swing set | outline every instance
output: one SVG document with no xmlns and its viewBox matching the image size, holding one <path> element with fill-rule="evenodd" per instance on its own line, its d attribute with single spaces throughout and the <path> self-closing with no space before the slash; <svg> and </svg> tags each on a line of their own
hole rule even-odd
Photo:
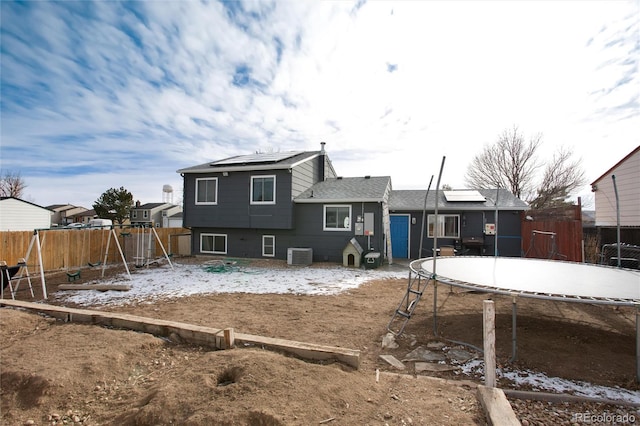
<svg viewBox="0 0 640 426">
<path fill-rule="evenodd" d="M 34 297 L 33 287 L 28 265 L 39 270 L 43 298 L 48 299 L 44 269 L 42 251 L 48 231 L 59 232 L 47 229 L 35 229 L 25 256 L 19 259 L 16 265 L 9 265 L 4 261 L 0 261 L 0 275 L 1 281 L 0 298 L 4 298 L 4 290 L 7 286 L 14 300 L 22 280 L 27 280 L 32 297 Z M 100 253 L 105 253 L 102 260 L 93 261 L 91 254 L 91 230 L 85 230 L 79 248 L 80 252 L 78 258 L 80 263 L 76 269 L 70 269 L 68 259 L 64 262 L 67 264 L 66 273 L 69 282 L 81 278 L 81 269 L 85 262 L 85 252 L 88 258 L 85 263 L 90 267 L 102 266 L 101 277 L 104 278 L 110 251 L 114 245 L 125 268 L 128 279 L 132 278 L 124 251 L 113 226 L 109 226 L 105 246 L 105 232 L 100 237 Z M 134 265 L 138 268 L 158 264 L 165 259 L 173 271 L 174 269 L 171 260 L 158 234 L 153 226 L 130 226 L 128 230 L 135 230 L 136 245 L 135 250 Z M 159 257 L 154 256 L 156 244 L 161 248 L 163 256 Z M 121 237 L 131 236 L 132 232 L 121 232 Z M 35 250 L 36 261 L 29 263 Z M 106 227 L 100 227 L 101 230 Z"/>
<path fill-rule="evenodd" d="M 44 244 L 44 235 L 42 241 L 38 238 L 38 230 L 35 230 L 27 250 L 25 257 L 19 259 L 16 265 L 9 266 L 5 261 L 0 261 L 1 282 L 2 286 L 0 290 L 0 298 L 4 298 L 4 288 L 8 286 L 11 294 L 12 299 L 14 299 L 23 278 L 27 280 L 32 298 L 35 297 L 31 280 L 28 268 L 28 263 L 32 250 L 35 246 L 38 259 L 37 265 L 39 266 L 43 296 L 44 299 L 47 299 L 46 285 L 44 276 L 44 272 L 42 258 L 42 244 Z M 11 281 L 17 281 L 15 289 Z"/>
<path fill-rule="evenodd" d="M 136 268 L 148 267 L 151 265 L 159 265 L 161 261 L 166 260 L 170 266 L 172 270 L 174 270 L 173 265 L 170 259 L 171 255 L 167 253 L 162 242 L 153 226 L 149 225 L 149 226 L 142 225 L 140 226 L 136 226 L 137 230 L 136 235 L 136 254 L 134 258 L 134 264 Z M 157 258 L 155 255 L 156 242 L 163 252 L 163 256 Z"/>
</svg>

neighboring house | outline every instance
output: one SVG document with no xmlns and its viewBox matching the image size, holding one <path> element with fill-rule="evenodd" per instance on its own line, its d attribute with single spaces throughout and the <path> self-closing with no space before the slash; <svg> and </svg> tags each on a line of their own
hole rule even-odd
<svg viewBox="0 0 640 426">
<path fill-rule="evenodd" d="M 51 225 L 65 226 L 74 223 L 84 223 L 83 220 L 85 218 L 84 213 L 89 210 L 85 208 L 66 204 L 49 205 L 46 208 L 54 212 L 51 221 Z"/>
<path fill-rule="evenodd" d="M 84 225 L 88 225 L 92 219 L 94 219 L 98 218 L 98 216 L 95 210 L 91 209 L 81 213 L 77 216 L 79 220 L 77 221 Z"/>
<path fill-rule="evenodd" d="M 615 176 L 620 208 L 620 226 L 640 226 L 640 146 L 621 160 L 593 182 L 590 184 L 595 195 L 596 227 L 613 227 L 617 226 L 616 198 L 612 176 Z"/>
<path fill-rule="evenodd" d="M 169 224 L 168 218 L 182 212 L 182 206 L 170 204 L 171 203 L 147 203 L 142 206 L 138 200 L 135 207 L 131 208 L 129 217 L 131 225 L 136 226 L 142 226 L 165 227 Z"/>
<path fill-rule="evenodd" d="M 168 212 L 163 211 L 162 225 L 160 226 L 163 228 L 179 228 L 183 227 L 183 222 L 182 207 L 178 206 L 181 211 L 171 214 Z"/>
<path fill-rule="evenodd" d="M 596 215 L 595 210 L 582 210 L 581 214 L 582 216 L 582 220 L 583 228 L 585 228 L 590 229 L 595 228 Z"/>
<path fill-rule="evenodd" d="M 380 252 L 384 258 L 418 258 L 420 227 L 426 191 L 393 191 L 390 176 L 337 177 L 322 143 L 321 151 L 247 155 L 233 157 L 179 170 L 184 179 L 184 226 L 192 230 L 192 254 L 211 254 L 244 257 L 268 257 L 287 259 L 291 248 L 312 249 L 314 261 L 343 262 L 343 251 L 354 237 L 364 251 Z M 439 227 L 443 233 L 439 244 L 459 245 L 460 251 L 473 250 L 481 254 L 493 254 L 493 237 L 490 225 L 494 223 L 494 211 L 499 210 L 499 250 L 501 255 L 519 256 L 521 252 L 520 241 L 520 211 L 528 209 L 526 204 L 505 190 L 500 190 L 497 207 L 494 202 L 496 190 L 482 190 L 472 199 L 448 200 L 441 194 Z M 424 247 L 433 247 L 433 221 L 425 230 Z M 435 204 L 431 194 L 428 211 L 433 211 Z M 464 192 L 451 191 L 459 196 Z"/>
<path fill-rule="evenodd" d="M 469 190 L 438 191 L 438 246 L 453 246 L 458 254 L 494 255 L 496 236 L 498 240 L 498 256 L 521 256 L 521 212 L 529 209 L 529 206 L 506 189 L 480 189 Z M 426 202 L 426 215 L 423 228 L 423 218 L 426 190 L 393 190 L 389 199 L 392 251 L 394 258 L 416 258 L 433 256 L 436 197 L 435 192 L 430 190 Z M 422 239 L 422 252 L 420 252 L 420 243 Z M 496 224 L 496 210 L 498 220 Z M 424 232 L 421 238 L 422 228 Z"/>
<path fill-rule="evenodd" d="M 618 213 L 616 205 L 616 196 L 612 176 L 614 176 L 618 194 L 619 215 L 622 238 L 623 242 L 634 244 L 640 244 L 640 145 L 613 166 L 597 179 L 590 184 L 595 195 L 595 210 L 596 214 L 595 223 L 599 233 L 603 236 L 601 243 L 613 243 L 612 235 L 617 231 Z"/>
<path fill-rule="evenodd" d="M 52 211 L 44 207 L 13 197 L 0 197 L 0 231 L 32 231 L 36 229 L 48 229 L 51 224 Z"/>
</svg>

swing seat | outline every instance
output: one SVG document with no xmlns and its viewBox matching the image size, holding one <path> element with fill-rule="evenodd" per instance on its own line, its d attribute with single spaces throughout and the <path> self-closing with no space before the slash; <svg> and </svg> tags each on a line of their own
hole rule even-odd
<svg viewBox="0 0 640 426">
<path fill-rule="evenodd" d="M 74 281 L 77 279 L 81 278 L 81 271 L 79 270 L 75 272 L 67 272 L 68 282 Z"/>
<path fill-rule="evenodd" d="M 20 269 L 20 264 L 13 266 L 7 266 L 4 260 L 0 266 L 2 274 L 1 276 L 2 284 L 3 289 L 8 286 L 10 282 Z"/>
<path fill-rule="evenodd" d="M 100 266 L 101 265 L 101 261 L 99 261 L 95 263 L 89 262 L 88 263 L 89 266 L 92 267 Z"/>
</svg>

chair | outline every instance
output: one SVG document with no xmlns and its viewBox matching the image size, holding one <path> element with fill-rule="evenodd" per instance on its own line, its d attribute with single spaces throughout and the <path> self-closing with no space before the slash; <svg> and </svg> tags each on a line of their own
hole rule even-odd
<svg viewBox="0 0 640 426">
<path fill-rule="evenodd" d="M 450 246 L 441 246 L 439 249 L 440 256 L 455 256 L 455 251 L 454 247 Z"/>
</svg>

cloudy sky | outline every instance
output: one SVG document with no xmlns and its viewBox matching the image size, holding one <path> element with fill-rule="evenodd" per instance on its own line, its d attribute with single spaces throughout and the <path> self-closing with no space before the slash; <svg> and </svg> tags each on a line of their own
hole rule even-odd
<svg viewBox="0 0 640 426">
<path fill-rule="evenodd" d="M 27 184 L 24 199 L 42 205 L 67 203 L 89 207 L 106 189 L 124 186 L 142 203 L 162 201 L 162 186 L 169 183 L 174 189 L 174 202 L 181 202 L 182 180 L 175 170 L 205 162 L 258 151 L 318 150 L 322 140 L 339 175 L 390 175 L 395 189 L 425 188 L 446 155 L 442 183 L 464 189 L 464 174 L 472 158 L 506 129 L 516 125 L 527 138 L 541 132 L 544 140 L 541 158 L 549 158 L 558 147 L 570 148 L 582 162 L 588 182 L 593 181 L 640 144 L 640 1 L 354 1 L 201 2 L 177 0 L 137 2 L 1 2 L 1 117 L 0 166 L 3 172 L 19 172 Z M 580 194 L 590 198 L 588 186 Z"/>
</svg>

